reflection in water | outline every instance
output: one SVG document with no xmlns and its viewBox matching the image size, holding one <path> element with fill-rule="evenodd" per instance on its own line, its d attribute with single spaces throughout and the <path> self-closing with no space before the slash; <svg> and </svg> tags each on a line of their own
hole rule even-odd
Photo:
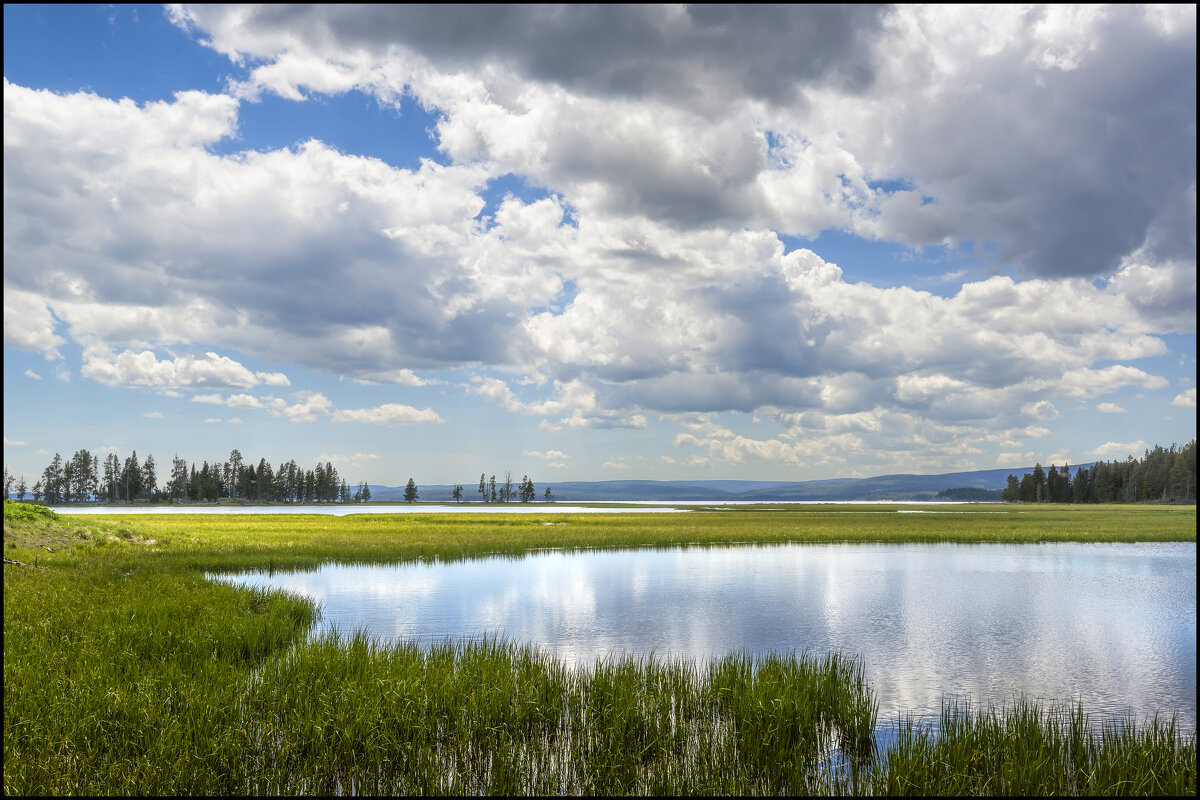
<svg viewBox="0 0 1200 800">
<path fill-rule="evenodd" d="M 1175 711 L 1184 730 L 1196 729 L 1196 544 L 1051 544 L 1039 545 L 957 544 L 753 546 L 541 553 L 524 557 L 391 565 L 328 565 L 314 572 L 224 575 L 221 580 L 283 589 L 319 600 L 324 612 L 316 630 L 362 626 L 377 637 L 434 640 L 495 635 L 540 645 L 568 663 L 587 665 L 598 657 L 624 654 L 686 657 L 702 663 L 732 650 L 860 654 L 879 698 L 881 723 L 903 712 L 936 713 L 944 695 L 962 695 L 978 702 L 1002 703 L 1022 694 L 1044 700 L 1079 700 L 1093 713 Z"/>
</svg>

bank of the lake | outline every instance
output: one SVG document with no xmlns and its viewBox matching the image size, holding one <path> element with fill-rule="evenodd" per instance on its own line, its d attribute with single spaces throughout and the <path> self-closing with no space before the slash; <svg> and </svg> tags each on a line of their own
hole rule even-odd
<svg viewBox="0 0 1200 800">
<path fill-rule="evenodd" d="M 849 541 L 1195 541 L 1196 510 L 1165 507 L 1037 508 L 1007 506 L 911 507 L 819 507 L 614 515 L 436 515 L 108 516 L 11 520 L 6 503 L 5 557 L 33 566 L 4 566 L 4 792 L 15 794 L 454 792 L 778 793 L 787 791 L 1195 794 L 1195 741 L 1154 725 L 1097 739 L 1070 718 L 1031 708 L 1012 709 L 997 723 L 978 715 L 956 735 L 922 739 L 919 730 L 888 755 L 887 763 L 830 776 L 815 768 L 831 744 L 860 755 L 873 697 L 852 661 L 783 658 L 765 664 L 733 659 L 710 680 L 681 665 L 626 662 L 584 676 L 506 642 L 428 650 L 324 640 L 299 644 L 315 610 L 296 597 L 237 588 L 205 580 L 204 571 L 312 567 L 328 561 L 371 562 L 457 558 L 542 549 Z"/>
</svg>

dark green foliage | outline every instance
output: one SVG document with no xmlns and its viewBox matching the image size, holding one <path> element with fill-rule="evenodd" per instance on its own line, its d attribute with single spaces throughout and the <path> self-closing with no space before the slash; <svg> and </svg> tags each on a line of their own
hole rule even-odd
<svg viewBox="0 0 1200 800">
<path fill-rule="evenodd" d="M 1089 467 L 1079 467 L 1072 476 L 1068 465 L 1060 470 L 1052 465 L 1048 473 L 1042 471 L 1040 465 L 1019 480 L 1013 475 L 1008 475 L 1008 484 L 1001 497 L 1006 501 L 1067 503 L 1129 503 L 1142 502 L 1195 503 L 1197 498 L 1196 442 L 1192 440 L 1178 450 L 1173 444 L 1169 450 L 1159 446 L 1145 451 L 1141 460 L 1130 455 L 1126 461 L 1097 462 Z"/>
<path fill-rule="evenodd" d="M 225 463 L 204 461 L 199 469 L 175 455 L 160 491 L 156 462 L 152 454 L 139 465 L 136 451 L 123 461 L 114 453 L 104 459 L 102 476 L 99 458 L 83 449 L 66 462 L 57 453 L 34 489 L 35 499 L 51 505 L 100 501 L 109 503 L 143 501 L 199 502 L 208 503 L 231 499 L 261 503 L 277 502 L 308 503 L 352 502 L 349 488 L 331 463 L 319 464 L 312 470 L 301 470 L 294 460 L 280 464 L 277 470 L 262 458 L 256 466 L 243 460 L 240 451 L 234 449 Z M 359 498 L 364 502 L 371 497 L 364 481 Z"/>
</svg>

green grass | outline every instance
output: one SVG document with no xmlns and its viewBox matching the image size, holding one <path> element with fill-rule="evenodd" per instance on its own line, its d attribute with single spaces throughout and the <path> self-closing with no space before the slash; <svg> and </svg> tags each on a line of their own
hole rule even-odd
<svg viewBox="0 0 1200 800">
<path fill-rule="evenodd" d="M 1195 510 L 1160 507 L 1056 508 L 961 506 L 946 514 L 897 514 L 885 507 L 817 507 L 644 515 L 490 515 L 52 516 L 5 503 L 5 555 L 31 565 L 4 567 L 4 790 L 6 794 L 543 793 L 1003 793 L 1017 787 L 1033 793 L 1195 793 L 1195 736 L 1180 740 L 1168 726 L 1125 727 L 1086 739 L 1073 727 L 1060 732 L 1069 746 L 1052 745 L 1052 723 L 1023 707 L 980 718 L 952 737 L 915 729 L 898 756 L 871 753 L 875 700 L 858 664 L 833 655 L 818 660 L 779 654 L 756 660 L 734 655 L 701 673 L 690 664 L 619 660 L 575 671 L 534 650 L 507 642 L 449 643 L 423 652 L 409 644 L 379 645 L 359 635 L 305 639 L 315 609 L 299 598 L 205 581 L 206 570 L 310 567 L 329 560 L 372 562 L 522 553 L 533 549 L 858 541 L 1195 541 Z M 833 747 L 850 757 L 848 771 L 834 772 L 818 768 Z M 1042 766 L 1025 779 L 1014 753 L 1030 754 Z"/>
<path fill-rule="evenodd" d="M 1164 722 L 1156 718 L 1139 728 L 1132 720 L 1108 721 L 1097 732 L 1081 707 L 1058 706 L 1046 708 L 1025 699 L 1002 708 L 973 709 L 969 704 L 945 704 L 937 731 L 906 719 L 895 746 L 883 753 L 871 775 L 874 793 L 892 795 L 986 795 L 997 796 L 1052 795 L 1092 796 L 1099 795 L 1169 796 L 1196 795 L 1196 736 L 1179 737 L 1174 718 Z"/>
</svg>

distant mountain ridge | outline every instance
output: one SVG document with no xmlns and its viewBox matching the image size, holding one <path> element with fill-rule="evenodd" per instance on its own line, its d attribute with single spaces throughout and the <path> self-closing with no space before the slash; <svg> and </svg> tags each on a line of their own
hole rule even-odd
<svg viewBox="0 0 1200 800">
<path fill-rule="evenodd" d="M 548 484 L 556 501 L 584 502 L 657 501 L 709 501 L 713 502 L 746 501 L 773 502 L 794 501 L 901 500 L 935 500 L 938 492 L 954 488 L 1004 490 L 1009 473 L 1020 477 L 1034 468 L 1026 467 L 926 475 L 906 474 L 885 475 L 868 478 L 839 478 L 797 482 L 721 480 L 679 481 L 634 480 L 535 482 L 539 503 Z M 453 485 L 418 485 L 421 502 L 452 502 Z M 403 501 L 404 488 L 370 484 L 371 501 Z M 480 502 L 477 486 L 463 484 L 464 501 Z M 1089 464 L 1071 466 L 1072 475 L 1078 469 Z"/>
</svg>

